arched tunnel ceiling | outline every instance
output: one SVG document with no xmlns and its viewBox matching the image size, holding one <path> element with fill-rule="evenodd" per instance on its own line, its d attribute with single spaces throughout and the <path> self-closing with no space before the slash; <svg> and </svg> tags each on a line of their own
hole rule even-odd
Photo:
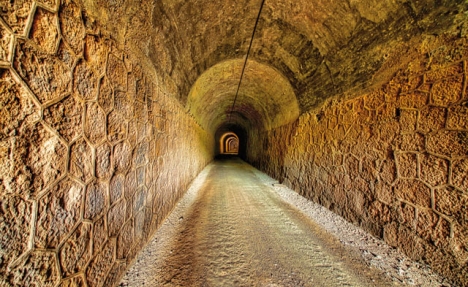
<svg viewBox="0 0 468 287">
<path fill-rule="evenodd" d="M 466 21 L 467 2 L 463 0 L 315 0 L 266 0 L 258 26 L 250 57 L 254 61 L 273 68 L 288 80 L 297 99 L 301 112 L 319 107 L 327 98 L 379 84 L 388 78 L 403 63 L 406 51 L 404 46 L 422 35 L 436 34 L 450 29 L 457 33 L 465 33 L 461 23 Z M 86 12 L 103 23 L 107 31 L 156 73 L 160 80 L 171 86 L 172 93 L 183 105 L 187 104 L 191 88 L 208 69 L 226 61 L 241 59 L 246 55 L 261 0 L 226 0 L 222 1 L 200 0 L 160 0 L 156 1 L 130 0 L 125 1 L 85 0 Z M 242 121 L 243 113 L 238 116 L 238 121 Z M 222 102 L 223 107 L 230 104 Z M 269 121 L 263 118 L 263 124 Z"/>
<path fill-rule="evenodd" d="M 287 79 L 274 69 L 268 66 L 252 60 L 247 63 L 242 83 L 235 104 L 234 101 L 245 59 L 237 59 L 222 62 L 212 67 L 202 74 L 195 83 L 190 91 L 187 103 L 187 109 L 200 123 L 205 128 L 213 132 L 224 123 L 228 122 L 248 128 L 272 129 L 293 121 L 299 116 L 299 109 L 295 95 L 291 86 Z"/>
</svg>

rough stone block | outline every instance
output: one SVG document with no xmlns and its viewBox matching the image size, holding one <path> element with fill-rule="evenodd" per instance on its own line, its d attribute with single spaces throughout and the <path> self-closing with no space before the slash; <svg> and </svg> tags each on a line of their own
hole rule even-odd
<svg viewBox="0 0 468 287">
<path fill-rule="evenodd" d="M 93 254 L 94 256 L 101 250 L 108 238 L 108 232 L 106 227 L 106 223 L 105 216 L 103 216 L 96 220 L 93 227 Z"/>
<path fill-rule="evenodd" d="M 435 133 L 427 135 L 426 147 L 427 151 L 436 154 L 453 158 L 454 157 L 468 156 L 468 132 L 456 131 L 448 131 L 442 130 Z"/>
<path fill-rule="evenodd" d="M 74 91 L 82 100 L 87 101 L 97 100 L 98 90 L 98 76 L 84 60 L 81 60 L 76 66 L 74 70 L 73 77 L 73 87 Z"/>
<path fill-rule="evenodd" d="M 418 174 L 418 159 L 417 154 L 413 153 L 400 153 L 396 155 L 396 159 L 398 168 L 399 177 L 406 178 L 417 178 Z"/>
<path fill-rule="evenodd" d="M 110 184 L 110 204 L 114 204 L 117 201 L 123 196 L 124 192 L 125 176 L 121 174 L 117 174 L 112 177 Z"/>
<path fill-rule="evenodd" d="M 382 181 L 378 181 L 375 186 L 375 190 L 377 199 L 384 203 L 388 205 L 392 204 L 394 200 L 394 196 L 395 196 L 391 186 L 388 184 Z"/>
<path fill-rule="evenodd" d="M 84 125 L 84 133 L 87 138 L 92 144 L 96 144 L 101 143 L 105 139 L 106 135 L 106 116 L 103 110 L 99 106 L 96 102 L 92 102 L 87 104 Z"/>
<path fill-rule="evenodd" d="M 401 224 L 406 226 L 410 228 L 415 228 L 416 223 L 415 218 L 416 220 L 416 209 L 412 206 L 404 202 L 399 202 L 397 207 L 398 221 Z"/>
<path fill-rule="evenodd" d="M 74 64 L 75 64 L 76 58 L 76 57 L 70 48 L 62 41 L 61 40 L 58 48 L 57 55 L 58 59 L 64 63 L 70 70 L 72 69 Z"/>
<path fill-rule="evenodd" d="M 35 246 L 43 248 L 54 248 L 58 246 L 78 222 L 81 217 L 81 212 L 84 193 L 84 186 L 70 179 L 66 178 L 54 187 L 43 197 L 38 201 L 38 215 L 36 227 Z"/>
<path fill-rule="evenodd" d="M 463 77 L 459 76 L 461 77 L 449 78 L 444 79 L 444 81 L 435 83 L 432 88 L 431 93 L 431 103 L 438 106 L 446 107 L 451 104 L 455 103 L 461 99 L 463 87 Z"/>
<path fill-rule="evenodd" d="M 29 255 L 11 272 L 10 282 L 11 286 L 35 286 L 54 287 L 60 282 L 60 274 L 57 267 L 56 256 L 55 252 L 38 251 L 34 251 Z"/>
<path fill-rule="evenodd" d="M 33 0 L 27 0 L 25 1 L 6 1 L 2 2 L 2 8 L 0 11 L 0 15 L 2 19 L 6 22 L 13 31 L 15 33 L 22 35 L 24 35 L 25 30 L 28 16 L 31 11 Z"/>
<path fill-rule="evenodd" d="M 133 162 L 134 166 L 139 166 L 147 164 L 147 156 L 149 149 L 149 143 L 145 141 L 137 145 L 133 152 Z"/>
<path fill-rule="evenodd" d="M 142 186 L 140 187 L 139 187 L 135 193 L 133 200 L 133 214 L 135 214 L 141 210 L 145 205 L 147 195 L 147 191 L 146 187 Z"/>
<path fill-rule="evenodd" d="M 106 206 L 106 202 L 107 192 L 108 187 L 105 183 L 97 181 L 93 181 L 87 186 L 86 191 L 86 195 L 84 215 L 85 219 L 95 220 L 98 216 L 102 214 Z"/>
<path fill-rule="evenodd" d="M 92 225 L 88 223 L 82 223 L 72 234 L 61 248 L 59 252 L 59 259 L 63 277 L 67 277 L 78 272 L 82 271 L 91 257 L 91 235 Z"/>
<path fill-rule="evenodd" d="M 395 193 L 398 198 L 406 201 L 414 205 L 427 208 L 431 208 L 431 191 L 429 187 L 422 182 L 418 180 L 399 180 L 397 184 L 394 187 Z"/>
<path fill-rule="evenodd" d="M 448 171 L 449 163 L 447 160 L 431 155 L 425 154 L 421 159 L 421 179 L 429 184 L 434 187 L 448 183 Z"/>
<path fill-rule="evenodd" d="M 429 95 L 428 93 L 420 92 L 415 91 L 407 94 L 400 94 L 399 99 L 399 103 L 402 108 L 418 109 L 423 107 L 427 105 L 429 101 Z"/>
<path fill-rule="evenodd" d="M 82 134 L 82 129 L 81 127 L 82 123 L 83 105 L 79 102 L 75 100 L 72 96 L 70 96 L 52 105 L 44 110 L 44 120 L 54 128 L 66 141 L 71 142 Z"/>
<path fill-rule="evenodd" d="M 452 162 L 452 183 L 459 188 L 467 193 L 468 193 L 468 158 L 457 160 Z"/>
<path fill-rule="evenodd" d="M 108 229 L 109 233 L 109 237 L 113 237 L 117 236 L 125 221 L 126 209 L 126 203 L 124 199 L 118 202 L 113 206 L 109 209 L 109 211 L 107 215 Z"/>
<path fill-rule="evenodd" d="M 126 92 L 118 91 L 114 91 L 114 110 L 124 116 L 124 118 L 129 120 L 133 118 L 133 102 L 128 96 Z"/>
<path fill-rule="evenodd" d="M 399 111 L 400 115 L 399 120 L 402 132 L 412 132 L 416 130 L 418 112 L 417 110 L 407 109 L 400 109 Z"/>
<path fill-rule="evenodd" d="M 93 35 L 86 35 L 84 42 L 84 58 L 93 69 L 99 74 L 103 74 L 104 72 L 107 57 L 108 47 L 100 37 Z"/>
<path fill-rule="evenodd" d="M 105 142 L 96 148 L 95 155 L 96 153 L 96 176 L 100 179 L 106 180 L 110 178 L 113 172 L 112 161 L 112 150 L 111 146 L 107 143 Z"/>
<path fill-rule="evenodd" d="M 435 210 L 441 213 L 451 217 L 463 225 L 468 223 L 468 195 L 455 189 L 451 187 L 443 187 L 435 189 L 434 193 L 435 201 Z"/>
<path fill-rule="evenodd" d="M 128 253 L 134 241 L 134 235 L 133 220 L 128 220 L 124 225 L 117 239 L 117 259 L 126 259 Z"/>
<path fill-rule="evenodd" d="M 446 108 L 440 107 L 429 106 L 421 110 L 418 122 L 418 129 L 426 133 L 443 129 L 445 127 L 446 115 Z"/>
<path fill-rule="evenodd" d="M 85 31 L 81 15 L 81 9 L 73 2 L 65 2 L 61 5 L 59 14 L 60 20 L 60 26 L 63 38 L 70 46 L 73 50 L 76 55 L 81 55 L 83 48 L 83 40 L 85 35 Z"/>
<path fill-rule="evenodd" d="M 420 209 L 417 213 L 417 220 L 416 231 L 418 235 L 422 238 L 426 240 L 430 239 L 436 225 L 439 220 L 439 216 L 429 209 Z"/>
<path fill-rule="evenodd" d="M 448 110 L 447 125 L 447 129 L 458 130 L 468 130 L 468 102 L 465 102 L 465 104 L 460 106 L 450 107 Z"/>
<path fill-rule="evenodd" d="M 148 122 L 148 114 L 147 107 L 146 103 L 138 102 L 140 101 L 135 101 L 133 105 L 133 114 L 136 120 L 142 123 L 144 123 Z"/>
<path fill-rule="evenodd" d="M 107 75 L 111 82 L 114 88 L 114 90 L 125 91 L 127 90 L 127 72 L 124 64 L 122 60 L 117 57 L 113 54 L 109 54 L 108 58 L 107 67 Z"/>
<path fill-rule="evenodd" d="M 143 243 L 142 241 L 144 237 L 145 221 L 145 212 L 146 211 L 142 210 L 140 212 L 136 213 L 134 213 L 134 233 L 135 237 L 134 240 L 135 246 L 141 245 Z"/>
<path fill-rule="evenodd" d="M 32 25 L 29 37 L 45 52 L 49 54 L 54 54 L 58 47 L 59 33 L 57 25 L 57 18 L 55 14 L 51 13 L 46 10 L 39 8 L 37 8 Z"/>
<path fill-rule="evenodd" d="M 94 172 L 94 166 L 92 148 L 84 139 L 80 139 L 71 145 L 70 150 L 70 165 L 69 163 L 70 174 L 79 179 L 85 183 L 92 179 Z"/>
<path fill-rule="evenodd" d="M 0 179 L 7 185 L 11 185 L 7 189 L 13 192 L 14 186 L 15 174 L 19 175 L 20 170 L 15 170 L 14 165 L 15 161 L 10 160 L 15 156 L 10 154 L 15 150 L 19 153 L 23 150 L 27 148 L 29 140 L 22 139 L 12 142 L 7 139 L 12 139 L 21 130 L 21 126 L 25 126 L 32 127 L 34 122 L 39 120 L 39 110 L 28 96 L 23 88 L 15 82 L 7 70 L 0 70 L 0 100 L 0 105 L 3 109 L 0 109 L 0 139 L 3 149 L 2 164 L 0 164 Z M 19 157 L 16 162 L 22 162 L 27 155 L 25 153 L 24 156 Z M 22 188 L 24 192 L 28 188 Z M 29 137 L 29 134 L 23 137 Z M 11 147 L 16 145 L 16 148 Z"/>
<path fill-rule="evenodd" d="M 61 97 L 68 92 L 71 84 L 71 74 L 69 69 L 65 64 L 55 57 L 49 57 L 47 54 L 36 51 L 34 47 L 29 43 L 22 40 L 17 40 L 15 55 L 13 66 L 18 73 L 39 100 L 43 103 L 51 102 Z"/>
<path fill-rule="evenodd" d="M 19 256 L 27 251 L 28 247 L 29 234 L 31 229 L 30 225 L 32 214 L 32 203 L 15 196 L 5 196 L 0 198 L 0 274 L 6 274 L 8 265 L 15 261 Z"/>
<path fill-rule="evenodd" d="M 98 102 L 101 108 L 107 113 L 108 113 L 112 111 L 114 107 L 114 101 L 113 92 L 108 80 L 105 76 L 100 79 Z"/>
<path fill-rule="evenodd" d="M 128 125 L 124 117 L 119 113 L 115 111 L 112 111 L 108 116 L 107 121 L 108 124 L 107 128 L 108 136 L 108 140 L 112 143 L 116 143 L 121 141 L 125 139 L 127 134 Z"/>
<path fill-rule="evenodd" d="M 425 137 L 423 134 L 417 133 L 411 133 L 409 134 L 402 134 L 399 138 L 400 145 L 400 149 L 404 151 L 412 151 L 419 152 L 424 151 L 425 147 Z"/>
<path fill-rule="evenodd" d="M 133 196 L 138 186 L 137 183 L 137 179 L 136 174 L 134 170 L 132 170 L 126 175 L 125 186 L 125 197 L 128 198 L 133 198 Z"/>
<path fill-rule="evenodd" d="M 128 142 L 122 142 L 117 144 L 114 148 L 113 158 L 115 170 L 118 172 L 123 172 L 127 171 L 130 166 L 132 154 L 132 149 Z"/>
<path fill-rule="evenodd" d="M 10 49 L 13 38 L 12 34 L 5 28 L 1 25 L 0 26 L 0 61 L 9 61 L 11 56 L 11 51 Z"/>
<path fill-rule="evenodd" d="M 103 286 L 104 281 L 107 276 L 108 272 L 112 266 L 114 262 L 115 258 L 114 253 L 115 255 L 115 245 L 116 247 L 115 240 L 110 239 L 105 245 L 101 252 L 95 257 L 93 259 L 90 263 L 86 271 L 86 278 L 88 287 L 99 287 Z"/>
</svg>

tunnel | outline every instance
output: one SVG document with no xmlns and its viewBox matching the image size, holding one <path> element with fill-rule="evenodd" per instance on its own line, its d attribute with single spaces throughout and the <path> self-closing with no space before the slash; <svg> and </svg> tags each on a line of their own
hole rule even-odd
<svg viewBox="0 0 468 287">
<path fill-rule="evenodd" d="M 461 0 L 335 0 L 232 0 L 218 1 L 166 0 L 154 1 L 132 0 L 99 1 L 79 0 L 1 0 L 0 5 L 0 286 L 117 286 L 125 272 L 184 195 L 193 180 L 211 163 L 223 156 L 238 158 L 263 172 L 311 202 L 317 203 L 413 259 L 427 265 L 455 286 L 468 286 L 468 3 Z"/>
</svg>

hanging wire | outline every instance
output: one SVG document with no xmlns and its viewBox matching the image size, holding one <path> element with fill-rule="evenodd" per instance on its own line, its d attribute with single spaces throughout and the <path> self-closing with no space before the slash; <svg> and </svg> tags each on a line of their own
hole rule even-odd
<svg viewBox="0 0 468 287">
<path fill-rule="evenodd" d="M 240 88 L 243 78 L 245 71 L 246 66 L 249 56 L 252 45 L 255 35 L 257 27 L 261 14 L 265 1 L 266 0 L 262 0 L 262 1 L 257 18 L 255 24 L 252 34 L 249 46 L 244 63 L 239 82 L 235 96 L 229 115 L 228 123 L 232 122 L 231 121 L 232 115 L 238 96 Z"/>
</svg>

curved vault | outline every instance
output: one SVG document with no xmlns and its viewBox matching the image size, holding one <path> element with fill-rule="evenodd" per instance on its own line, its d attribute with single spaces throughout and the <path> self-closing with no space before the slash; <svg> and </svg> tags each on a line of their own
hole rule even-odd
<svg viewBox="0 0 468 287">
<path fill-rule="evenodd" d="M 234 59 L 219 63 L 211 67 L 200 76 L 192 87 L 188 97 L 186 108 L 204 128 L 214 133 L 221 125 L 232 124 L 241 126 L 247 130 L 254 128 L 270 130 L 294 121 L 299 115 L 299 106 L 292 87 L 289 82 L 281 73 L 269 66 L 252 60 L 248 60 L 243 79 L 230 121 L 229 116 L 234 100 L 244 62 L 244 59 Z"/>
</svg>

